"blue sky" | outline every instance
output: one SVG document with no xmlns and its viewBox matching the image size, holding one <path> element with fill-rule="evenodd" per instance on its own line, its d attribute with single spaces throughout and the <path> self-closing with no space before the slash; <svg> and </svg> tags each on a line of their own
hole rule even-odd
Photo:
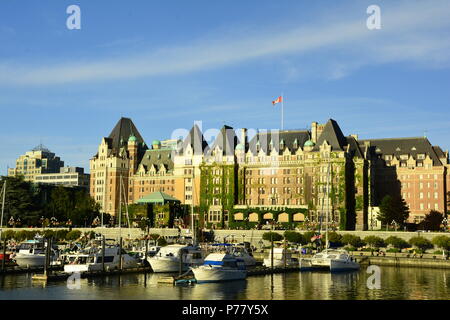
<svg viewBox="0 0 450 320">
<path fill-rule="evenodd" d="M 0 120 L 0 174 L 6 174 L 7 165 L 13 166 L 17 157 L 41 142 L 62 158 L 67 165 L 87 167 L 102 137 L 107 136 L 121 116 L 131 117 L 146 141 L 169 138 L 176 128 L 190 128 L 195 120 L 202 120 L 203 129 L 218 128 L 225 123 L 236 128 L 272 129 L 280 127 L 280 109 L 270 104 L 283 91 L 285 99 L 285 128 L 307 128 L 313 120 L 323 123 L 330 118 L 337 120 L 345 134 L 359 134 L 360 138 L 378 138 L 423 136 L 425 131 L 430 141 L 446 150 L 450 145 L 450 1 L 340 1 L 332 5 L 327 1 L 267 1 L 263 0 L 231 1 L 63 1 L 0 1 Z M 73 3 L 81 7 L 81 30 L 69 30 L 66 26 L 66 8 Z M 381 8 L 381 30 L 367 30 L 367 7 L 373 3 Z"/>
</svg>

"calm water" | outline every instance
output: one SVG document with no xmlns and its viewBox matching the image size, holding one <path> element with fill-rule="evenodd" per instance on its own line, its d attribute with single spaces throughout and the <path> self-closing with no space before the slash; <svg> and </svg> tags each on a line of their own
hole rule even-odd
<svg viewBox="0 0 450 320">
<path fill-rule="evenodd" d="M 31 274 L 0 276 L 0 299 L 90 299 L 136 299 L 205 300 L 209 299 L 254 300 L 258 299 L 271 300 L 344 299 L 441 299 L 450 300 L 450 270 L 443 270 L 412 268 L 381 267 L 381 289 L 371 290 L 367 288 L 366 282 L 369 275 L 364 266 L 359 272 L 333 274 L 322 272 L 308 272 L 249 277 L 247 280 L 222 283 L 199 284 L 187 286 L 175 286 L 157 283 L 158 278 L 166 275 L 159 274 L 112 276 L 107 278 L 87 279 L 81 279 L 80 289 L 69 289 L 65 281 L 50 283 L 45 285 L 31 281 Z"/>
</svg>

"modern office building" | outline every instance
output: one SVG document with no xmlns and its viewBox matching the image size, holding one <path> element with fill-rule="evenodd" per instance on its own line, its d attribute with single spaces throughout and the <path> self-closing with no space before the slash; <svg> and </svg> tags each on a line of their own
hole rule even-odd
<svg viewBox="0 0 450 320">
<path fill-rule="evenodd" d="M 16 168 L 8 168 L 8 176 L 17 176 L 22 175 L 26 181 L 34 182 L 36 176 L 41 174 L 52 173 L 59 173 L 61 167 L 64 167 L 64 162 L 47 148 L 41 144 L 36 147 L 30 151 L 19 157 L 16 161 Z"/>
<path fill-rule="evenodd" d="M 85 188 L 89 191 L 90 175 L 85 173 L 84 172 L 84 168 L 76 167 L 61 167 L 59 173 L 49 173 L 37 175 L 35 176 L 34 181 L 35 183 L 61 186 L 70 187 L 81 187 Z"/>
</svg>

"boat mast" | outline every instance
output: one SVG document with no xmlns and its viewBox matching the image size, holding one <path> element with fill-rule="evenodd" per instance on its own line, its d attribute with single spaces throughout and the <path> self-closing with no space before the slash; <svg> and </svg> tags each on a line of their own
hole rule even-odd
<svg viewBox="0 0 450 320">
<path fill-rule="evenodd" d="M 195 182 L 195 177 L 194 179 L 195 171 L 195 167 L 193 167 L 192 176 L 192 196 L 191 215 L 191 223 L 193 242 L 194 247 L 196 243 L 196 237 L 194 225 L 195 222 L 194 217 L 194 206 Z"/>
<path fill-rule="evenodd" d="M 122 184 L 122 189 L 124 197 L 124 204 L 126 209 L 126 213 L 128 226 L 128 237 L 130 240 L 131 236 L 130 223 L 128 209 L 128 199 L 125 199 L 125 187 L 123 183 Z M 121 177 L 122 179 L 122 176 Z"/>
<path fill-rule="evenodd" d="M 1 241 L 2 233 L 3 224 L 4 210 L 5 201 L 6 191 L 6 179 L 2 188 L 2 208 L 1 213 L 0 230 L 0 239 Z"/>
<path fill-rule="evenodd" d="M 121 238 L 121 219 L 122 211 L 121 213 L 122 196 L 122 174 L 120 175 L 119 188 L 119 238 Z"/>
<path fill-rule="evenodd" d="M 325 249 L 329 248 L 328 247 L 328 218 L 330 201 L 329 196 L 329 181 L 331 170 L 331 164 L 330 160 L 328 160 L 327 177 L 326 193 L 327 197 L 326 196 L 327 201 L 326 220 L 326 234 Z"/>
</svg>

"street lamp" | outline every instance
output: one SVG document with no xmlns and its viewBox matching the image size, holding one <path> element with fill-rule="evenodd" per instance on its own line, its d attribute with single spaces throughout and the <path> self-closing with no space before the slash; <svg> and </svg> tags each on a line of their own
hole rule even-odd
<svg viewBox="0 0 450 320">
<path fill-rule="evenodd" d="M 446 216 L 442 221 L 442 223 L 444 226 L 444 232 L 448 232 L 447 231 L 448 220 Z"/>
<path fill-rule="evenodd" d="M 14 219 L 11 215 L 11 219 L 10 217 L 8 224 L 12 227 L 14 227 L 14 223 L 15 223 Z"/>
</svg>

